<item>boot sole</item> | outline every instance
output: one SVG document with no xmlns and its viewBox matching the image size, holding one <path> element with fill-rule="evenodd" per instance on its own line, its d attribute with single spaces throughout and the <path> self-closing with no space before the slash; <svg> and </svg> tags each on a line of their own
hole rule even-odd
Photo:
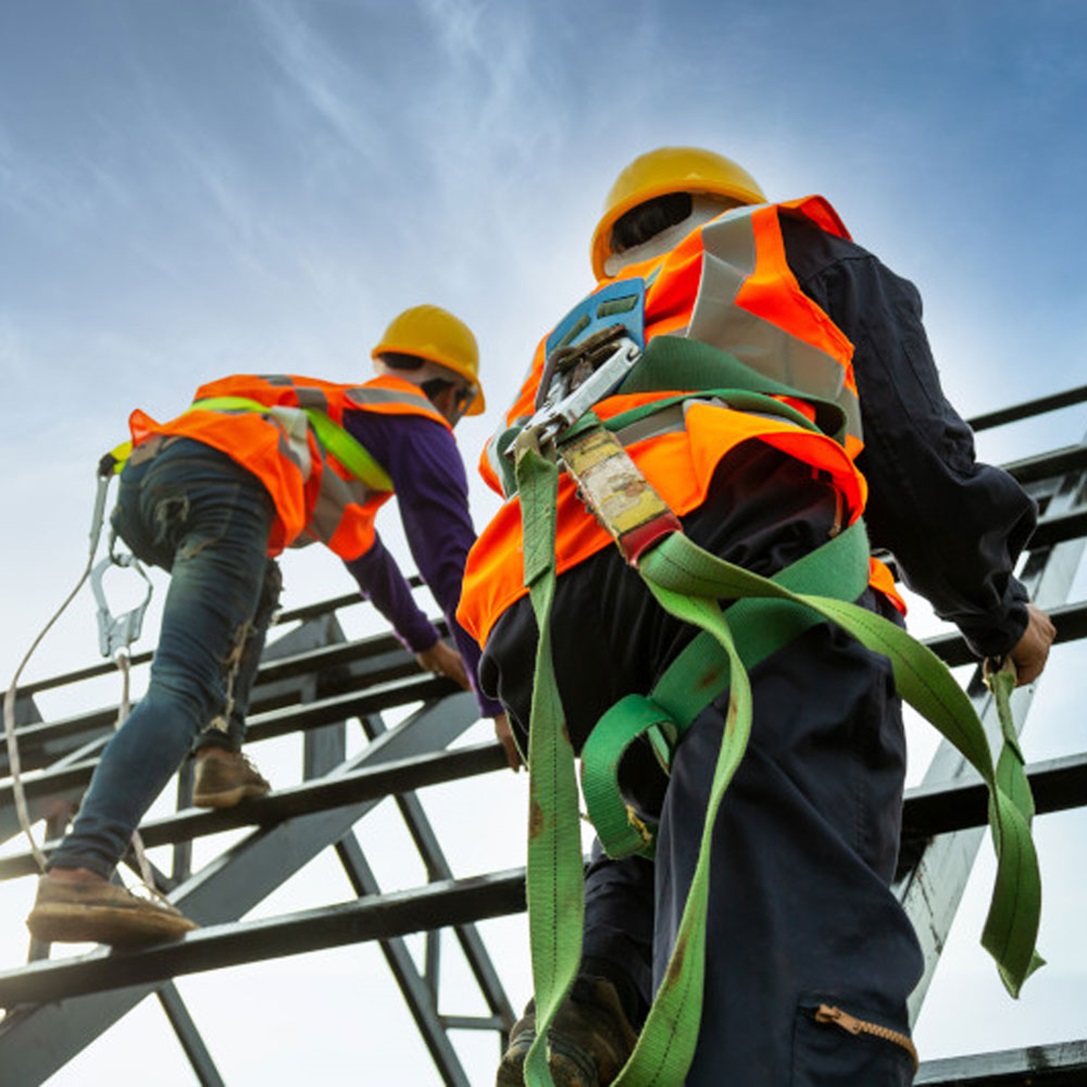
<svg viewBox="0 0 1087 1087">
<path fill-rule="evenodd" d="M 257 786 L 245 785 L 209 794 L 193 794 L 193 806 L 204 808 L 219 809 L 233 807 L 246 798 L 264 796 L 269 793 L 270 789 Z"/>
<path fill-rule="evenodd" d="M 33 937 L 44 942 L 90 942 L 107 944 L 111 946 L 134 946 L 177 939 L 200 926 L 180 915 L 170 915 L 164 911 L 150 912 L 155 906 L 146 910 L 105 906 L 90 906 L 55 904 L 44 904 L 35 907 L 25 922 Z"/>
</svg>

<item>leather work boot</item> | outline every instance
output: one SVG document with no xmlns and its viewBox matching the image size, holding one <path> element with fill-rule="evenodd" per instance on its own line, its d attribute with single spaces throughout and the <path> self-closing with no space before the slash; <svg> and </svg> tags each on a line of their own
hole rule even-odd
<svg viewBox="0 0 1087 1087">
<path fill-rule="evenodd" d="M 625 1014 L 614 986 L 606 979 L 582 977 L 576 982 L 572 995 L 565 1001 L 550 1029 L 550 1070 L 556 1087 L 605 1087 L 613 1082 L 635 1046 L 637 1035 Z M 512 1028 L 509 1045 L 499 1067 L 495 1087 L 523 1087 L 524 1060 L 536 1036 L 534 1003 L 530 1002 L 523 1016 Z"/>
<path fill-rule="evenodd" d="M 139 897 L 121 886 L 102 880 L 77 881 L 62 879 L 47 874 L 40 877 L 35 903 L 26 920 L 27 927 L 36 939 L 48 942 L 91 942 L 123 947 L 131 947 L 176 939 L 200 927 L 164 900 Z"/>
<path fill-rule="evenodd" d="M 225 749 L 216 749 L 213 753 L 196 759 L 193 780 L 193 805 L 204 808 L 226 808 L 234 806 L 247 797 L 262 796 L 270 792 L 271 786 L 246 756 L 239 752 L 232 752 Z"/>
</svg>

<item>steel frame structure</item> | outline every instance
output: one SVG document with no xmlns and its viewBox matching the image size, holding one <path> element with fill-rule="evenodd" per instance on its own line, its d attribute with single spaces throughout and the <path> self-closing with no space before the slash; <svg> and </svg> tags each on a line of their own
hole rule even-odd
<svg viewBox="0 0 1087 1087">
<path fill-rule="evenodd" d="M 303 736 L 303 783 L 222 812 L 192 809 L 189 772 L 178 773 L 177 813 L 145 822 L 140 831 L 147 846 L 171 845 L 172 870 L 155 874 L 162 889 L 203 927 L 182 941 L 116 956 L 103 950 L 52 962 L 47 949 L 31 945 L 27 965 L 0 973 L 0 1067 L 4 1084 L 41 1084 L 148 995 L 157 997 L 199 1082 L 214 1087 L 223 1081 L 172 979 L 181 975 L 370 940 L 378 942 L 444 1084 L 470 1087 L 450 1032 L 467 1029 L 493 1031 L 502 1045 L 515 1016 L 476 922 L 524 910 L 524 872 L 520 869 L 466 879 L 455 878 L 416 789 L 503 769 L 504 759 L 497 743 L 450 747 L 477 719 L 473 699 L 443 679 L 420 675 L 414 661 L 390 635 L 348 642 L 336 617 L 339 609 L 359 603 L 353 594 L 281 615 L 296 627 L 268 646 L 254 693 L 248 734 L 250 742 L 298 732 Z M 937 751 L 921 784 L 905 800 L 902 859 L 896 889 L 922 939 L 927 968 L 910 1006 L 915 1017 L 928 988 L 984 833 L 986 802 L 983 787 L 958 754 L 945 745 Z M 1068 600 L 1087 545 L 1087 439 L 1078 444 L 1006 466 L 1038 502 L 1043 513 L 1020 576 L 1054 619 L 1060 643 L 1087 639 L 1087 602 Z M 44 723 L 34 698 L 43 691 L 92 679 L 112 669 L 107 663 L 27 685 L 19 691 L 17 733 L 32 819 L 47 820 L 60 806 L 77 803 L 113 725 L 112 708 Z M 1087 1083 L 1087 1040 L 922 1064 L 919 1086 Z M 393 797 L 428 875 L 425 885 L 383 894 L 354 830 L 383 798 Z M 257 921 L 238 919 L 325 849 L 334 851 L 358 900 Z M 1039 814 L 1087 805 L 1087 752 L 1028 767 Z M 446 1014 L 437 1007 L 442 939 L 457 940 L 489 1012 L 486 1016 Z M 971 420 L 976 431 L 1087 401 L 1087 386 Z M 192 869 L 192 842 L 203 836 L 241 827 L 248 833 L 206 865 Z M 6 750 L 0 750 L 0 843 L 19 833 Z M 945 633 L 927 642 L 950 665 L 967 665 L 972 659 L 961 637 Z M 37 870 L 29 851 L 0 858 L 0 881 L 30 876 Z M 990 698 L 977 670 L 966 687 L 987 727 L 995 728 Z M 1034 692 L 1021 688 L 1012 702 L 1018 728 L 1025 727 Z M 426 933 L 425 967 L 420 970 L 404 941 L 412 933 Z M 358 721 L 368 742 L 360 754 L 347 755 L 347 728 Z M 383 712 L 411 710 L 394 728 L 386 725 Z M 54 815 L 45 832 L 54 838 L 63 828 Z"/>
</svg>

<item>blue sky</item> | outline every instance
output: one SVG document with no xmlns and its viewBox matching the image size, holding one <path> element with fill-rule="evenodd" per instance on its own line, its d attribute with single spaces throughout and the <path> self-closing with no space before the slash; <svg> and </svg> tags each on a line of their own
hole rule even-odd
<svg viewBox="0 0 1087 1087">
<path fill-rule="evenodd" d="M 473 3 L 468 0 L 10 0 L 0 7 L 0 369 L 9 394 L 0 444 L 9 479 L 0 591 L 7 619 L 0 634 L 0 670 L 6 683 L 26 646 L 78 575 L 84 558 L 96 459 L 120 438 L 132 406 L 167 418 L 187 403 L 199 382 L 232 371 L 292 371 L 348 381 L 368 373 L 369 349 L 395 312 L 427 300 L 462 315 L 478 333 L 490 413 L 457 431 L 470 467 L 527 365 L 535 341 L 590 285 L 588 240 L 612 177 L 633 156 L 659 144 L 701 143 L 739 159 L 775 199 L 820 192 L 833 201 L 857 240 L 919 286 L 946 390 L 965 415 L 1083 383 L 1087 301 L 1081 266 L 1087 232 L 1084 38 L 1087 14 L 1078 0 L 953 0 L 712 3 L 675 0 Z M 377 955 L 356 951 L 230 973 L 248 1012 L 216 1004 L 215 978 L 187 981 L 181 990 L 245 1025 L 212 1041 L 230 1084 L 278 1082 L 266 1069 L 304 1068 L 310 1040 L 352 1031 L 351 1060 L 363 1056 L 368 1016 L 376 1045 L 402 1031 L 404 1082 L 430 1082 L 429 1066 L 406 1015 L 385 1024 L 396 1003 Z M 922 1056 L 1084 1035 L 1066 1008 L 1082 1003 L 1087 964 L 1069 958 L 1059 936 L 1046 949 L 1053 965 L 1029 984 L 1023 1007 L 1010 1010 L 970 931 L 963 936 L 964 976 L 987 1003 L 956 1038 L 921 1019 Z M 325 979 L 306 1000 L 314 1018 L 292 1048 L 249 1033 L 249 1015 L 273 1016 L 261 978 Z M 985 456 L 1001 461 L 1081 439 L 1083 411 L 982 439 Z M 95 659 L 92 607 L 84 598 L 44 648 L 28 674 L 48 674 Z M 334 559 L 313 553 L 287 557 L 288 605 L 348 590 Z M 495 928 L 512 1000 L 526 996 L 518 922 Z M 159 1026 L 120 1026 L 92 1067 L 122 1070 L 133 1046 Z M 519 819 L 523 778 L 496 785 L 493 803 L 509 824 Z M 520 863 L 514 838 L 463 860 L 487 869 Z M 14 884 L 0 887 L 0 911 L 19 921 L 30 891 Z M 494 1053 L 470 1043 L 471 1074 L 484 1083 Z M 491 495 L 473 485 L 477 524 L 495 507 Z M 23 947 L 0 940 L 0 968 L 16 962 Z M 395 514 L 378 525 L 403 554 Z M 56 1083 L 95 1082 L 90 1063 Z M 1072 702 L 1054 685 L 1051 716 Z M 1027 755 L 1062 753 L 1058 736 Z M 958 989 L 932 994 L 954 1011 Z"/>
</svg>

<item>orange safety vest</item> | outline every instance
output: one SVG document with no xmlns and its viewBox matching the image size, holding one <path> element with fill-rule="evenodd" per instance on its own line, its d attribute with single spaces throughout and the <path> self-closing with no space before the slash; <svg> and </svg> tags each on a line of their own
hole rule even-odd
<svg viewBox="0 0 1087 1087">
<path fill-rule="evenodd" d="M 627 450 L 647 479 L 678 516 L 694 510 L 705 500 L 716 466 L 729 451 L 745 441 L 759 440 L 826 473 L 843 499 L 843 526 L 853 522 L 864 510 L 868 486 L 853 462 L 863 446 L 856 387 L 852 367 L 853 345 L 827 314 L 802 291 L 787 264 L 779 216 L 800 214 L 828 233 L 850 237 L 833 208 L 821 197 L 814 196 L 784 204 L 736 208 L 693 231 L 669 253 L 624 269 L 617 278 L 599 282 L 594 294 L 622 279 L 645 280 L 644 331 L 646 342 L 656 335 L 686 336 L 722 348 L 753 369 L 805 393 L 837 402 L 846 417 L 845 445 L 781 419 L 749 413 L 694 399 L 686 403 L 682 423 L 631 443 Z M 524 594 L 520 505 L 513 495 L 484 529 L 468 557 L 458 620 L 483 645 L 499 615 Z M 568 475 L 559 481 L 556 548 L 559 575 L 610 544 L 612 539 L 580 501 Z M 546 360 L 546 339 L 538 347 L 530 373 L 505 420 L 510 427 L 526 421 L 535 411 Z M 611 395 L 592 409 L 604 421 L 628 410 L 690 390 L 663 389 L 649 393 Z M 480 472 L 494 489 L 503 493 L 494 438 L 481 459 Z M 905 611 L 888 570 L 873 560 L 870 581 Z M 803 401 L 788 399 L 789 404 L 811 415 Z"/>
<path fill-rule="evenodd" d="M 429 418 L 452 430 L 448 422 L 416 385 L 396 377 L 382 376 L 355 387 L 294 375 L 235 375 L 200 386 L 192 408 L 170 422 L 159 423 L 137 408 L 128 420 L 134 446 L 155 434 L 186 436 L 223 452 L 260 479 L 273 500 L 276 516 L 269 539 L 268 554 L 274 557 L 286 547 L 320 541 L 345 560 L 357 559 L 374 545 L 376 512 L 394 492 L 366 485 L 320 443 L 304 411 L 317 409 L 342 430 L 345 411 L 360 411 L 391 415 L 414 415 Z M 241 398 L 264 405 L 268 411 L 201 408 L 200 403 L 222 397 Z"/>
</svg>

